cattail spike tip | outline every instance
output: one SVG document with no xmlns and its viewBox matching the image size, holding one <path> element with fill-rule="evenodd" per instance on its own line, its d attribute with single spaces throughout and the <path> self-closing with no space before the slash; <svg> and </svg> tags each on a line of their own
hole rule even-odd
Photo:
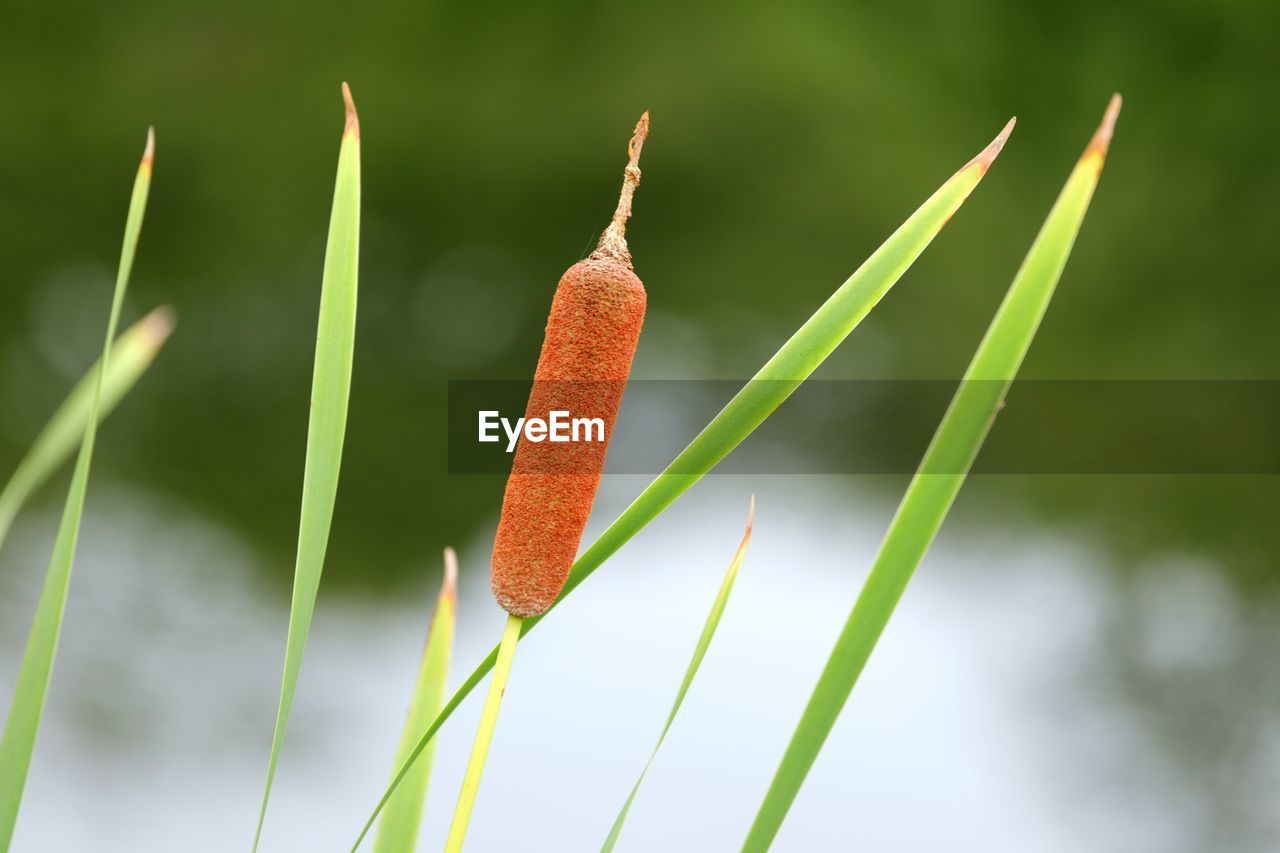
<svg viewBox="0 0 1280 853">
<path fill-rule="evenodd" d="M 638 121 L 628 147 L 628 155 L 629 159 L 624 171 L 624 181 L 617 206 L 611 222 L 601 237 L 593 257 L 607 256 L 621 260 L 630 265 L 631 258 L 626 239 L 626 226 L 632 211 L 632 200 L 636 189 L 641 179 L 639 164 L 642 148 L 649 132 L 650 122 L 649 112 L 645 111 Z"/>
<path fill-rule="evenodd" d="M 630 159 L 638 161 L 640 151 L 649 132 L 650 118 L 649 112 L 646 110 L 640 118 L 635 128 L 632 139 L 628 142 L 628 155 Z"/>
</svg>

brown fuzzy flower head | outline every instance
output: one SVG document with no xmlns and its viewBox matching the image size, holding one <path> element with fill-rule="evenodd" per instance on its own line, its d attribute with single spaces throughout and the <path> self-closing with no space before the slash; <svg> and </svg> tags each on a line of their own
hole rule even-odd
<svg viewBox="0 0 1280 853">
<path fill-rule="evenodd" d="M 600 482 L 607 449 L 644 318 L 647 297 L 642 283 L 634 272 L 624 234 L 632 197 L 640 178 L 638 159 L 648 127 L 647 112 L 637 125 L 617 212 L 593 254 L 569 268 L 560 281 L 554 296 L 525 418 L 547 418 L 552 411 L 566 411 L 574 418 L 600 419 L 604 426 L 604 441 L 536 442 L 520 440 L 507 484 L 494 547 L 491 583 L 497 601 L 506 611 L 525 618 L 540 615 L 554 603 L 567 579 Z"/>
</svg>

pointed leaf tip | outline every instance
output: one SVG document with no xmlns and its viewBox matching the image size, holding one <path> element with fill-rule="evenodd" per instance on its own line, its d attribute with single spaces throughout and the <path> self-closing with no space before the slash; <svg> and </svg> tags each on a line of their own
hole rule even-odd
<svg viewBox="0 0 1280 853">
<path fill-rule="evenodd" d="M 159 348 L 167 339 L 172 332 L 176 324 L 176 316 L 174 310 L 169 306 L 162 306 L 155 309 L 143 318 L 142 325 L 144 335 L 154 348 Z"/>
<path fill-rule="evenodd" d="M 1101 122 L 1086 150 L 1085 156 L 1096 152 L 1099 157 L 1105 157 L 1114 132 L 1116 122 L 1123 103 L 1120 93 L 1115 93 L 1111 97 Z"/>
<path fill-rule="evenodd" d="M 1016 121 L 1016 116 L 1011 118 L 997 136 L 977 155 L 964 168 L 978 166 L 984 173 L 1000 153 L 1014 128 Z"/>
<path fill-rule="evenodd" d="M 153 163 L 155 150 L 155 135 L 154 126 L 148 128 L 145 147 L 142 159 L 142 165 L 148 167 Z"/>
<path fill-rule="evenodd" d="M 444 552 L 444 578 L 441 593 L 442 597 L 446 597 L 452 599 L 456 597 L 456 590 L 458 570 L 457 554 L 452 547 L 445 547 Z"/>
<path fill-rule="evenodd" d="M 748 518 L 746 526 L 746 538 L 750 538 L 753 529 L 756 506 L 756 499 L 754 493 L 750 497 Z"/>
<path fill-rule="evenodd" d="M 349 85 L 344 81 L 341 85 L 346 114 L 346 118 L 345 131 L 358 139 L 359 137 L 359 121 L 357 112 Z"/>
</svg>

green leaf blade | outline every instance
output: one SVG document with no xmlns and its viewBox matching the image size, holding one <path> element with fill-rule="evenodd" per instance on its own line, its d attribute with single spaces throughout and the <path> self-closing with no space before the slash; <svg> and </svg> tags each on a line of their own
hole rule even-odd
<svg viewBox="0 0 1280 853">
<path fill-rule="evenodd" d="M 675 699 L 656 743 L 613 824 L 602 848 L 602 853 L 612 853 L 641 785 L 677 715 L 699 669 L 721 620 L 746 553 L 752 533 L 755 513 L 755 500 L 752 496 L 747 523 L 744 535 L 731 561 L 710 611 Z"/>
<path fill-rule="evenodd" d="M 957 172 L 900 226 L 776 353 L 756 375 L 574 563 L 557 603 L 541 616 L 524 620 L 521 637 L 528 633 L 597 568 L 711 470 L 772 413 L 809 374 L 830 355 L 918 257 L 978 185 L 1003 146 L 1013 126 L 1012 120 L 989 145 Z M 457 707 L 493 667 L 497 659 L 496 647 L 461 685 L 420 739 L 408 761 L 383 795 L 352 847 L 357 849 L 408 767 Z"/>
<path fill-rule="evenodd" d="M 417 742 L 419 734 L 437 716 L 444 701 L 449 664 L 451 660 L 457 608 L 457 561 L 455 553 L 451 548 L 445 550 L 445 575 L 423 654 L 417 681 L 392 767 L 393 775 L 405 763 Z M 383 811 L 374 845 L 375 853 L 413 853 L 429 784 L 434 748 L 433 744 L 428 746 L 401 783 Z"/>
<path fill-rule="evenodd" d="M 914 572 L 937 533 L 987 435 L 994 418 L 1038 328 L 1081 225 L 1095 187 L 1119 106 L 1118 95 L 1112 102 L 1100 128 L 1062 190 L 987 331 L 891 523 L 862 590 L 821 675 L 742 848 L 745 853 L 761 853 L 769 848 Z"/>
<path fill-rule="evenodd" d="M 12 838 L 56 657 L 84 504 L 103 396 L 106 375 L 110 373 L 110 356 L 141 230 L 151 180 L 154 151 L 154 133 L 149 130 L 145 151 L 134 181 L 102 355 L 93 382 L 93 398 L 85 420 L 83 437 L 45 578 L 23 656 L 0 745 L 0 851 L 8 851 Z"/>
<path fill-rule="evenodd" d="M 313 615 L 336 499 L 346 425 L 353 360 L 357 300 L 361 186 L 359 124 L 348 87 L 342 84 L 347 114 L 339 155 L 322 282 L 294 581 L 280 698 L 268 763 L 267 776 L 252 849 L 257 851 Z"/>
<path fill-rule="evenodd" d="M 32 494 L 39 490 L 81 444 L 96 396 L 97 376 L 102 361 L 97 361 L 77 383 L 44 427 L 0 493 L 0 548 L 15 518 Z M 99 422 L 106 419 L 123 397 L 133 388 L 150 366 L 172 331 L 174 323 L 172 310 L 163 307 L 154 310 L 119 336 L 112 347 L 103 384 L 99 410 Z"/>
</svg>

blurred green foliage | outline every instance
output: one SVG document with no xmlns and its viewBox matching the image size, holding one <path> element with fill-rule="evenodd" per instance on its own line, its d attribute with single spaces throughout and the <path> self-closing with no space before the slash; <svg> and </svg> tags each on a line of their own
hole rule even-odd
<svg viewBox="0 0 1280 853">
<path fill-rule="evenodd" d="M 7 4 L 0 36 L 0 288 L 0 472 L 9 470 L 93 352 L 135 155 L 147 124 L 158 126 L 157 173 L 129 316 L 166 301 L 176 305 L 180 328 L 158 366 L 103 434 L 100 473 L 129 486 L 158 491 L 230 524 L 273 555 L 285 580 L 296 517 L 324 236 L 342 116 L 338 82 L 350 80 L 362 115 L 365 235 L 350 432 L 327 577 L 373 587 L 396 579 L 495 513 L 502 480 L 445 476 L 445 457 L 409 458 L 404 450 L 422 436 L 441 438 L 447 378 L 521 378 L 532 371 L 552 290 L 561 272 L 591 247 L 613 208 L 630 130 L 643 108 L 654 116 L 630 240 L 652 307 L 636 365 L 639 376 L 747 377 L 905 215 L 1017 113 L 1019 126 L 992 174 L 915 268 L 820 373 L 829 377 L 955 377 L 963 368 L 1045 212 L 1115 89 L 1127 100 L 1099 196 L 1023 375 L 1031 377 L 1277 378 L 1280 247 L 1271 232 L 1280 174 L 1275 156 L 1278 7 L 1254 2 L 1086 4 L 912 0 L 890 4 L 483 4 L 276 2 Z M 1014 518 L 1031 509 L 1056 522 L 1096 526 L 1124 563 L 1155 550 L 1208 552 L 1243 582 L 1268 582 L 1279 551 L 1276 478 L 1010 478 L 977 483 L 960 518 Z"/>
</svg>

